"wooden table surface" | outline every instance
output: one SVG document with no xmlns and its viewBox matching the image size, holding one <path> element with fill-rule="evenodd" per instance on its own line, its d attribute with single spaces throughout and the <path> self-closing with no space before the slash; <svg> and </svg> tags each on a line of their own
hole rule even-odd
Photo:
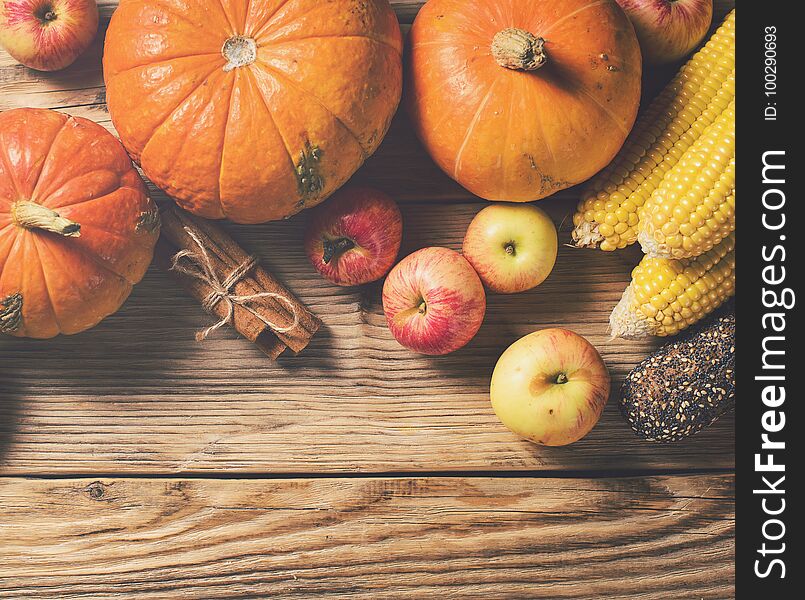
<svg viewBox="0 0 805 600">
<path fill-rule="evenodd" d="M 324 327 L 304 354 L 270 363 L 250 344 L 226 329 L 200 344 L 192 336 L 212 320 L 163 273 L 152 268 L 120 312 L 87 333 L 48 341 L 0 339 L 0 597 L 113 598 L 329 596 L 342 598 L 477 597 L 681 599 L 734 597 L 734 419 L 731 415 L 687 442 L 665 446 L 638 441 L 619 414 L 616 399 L 620 380 L 656 343 L 610 340 L 606 321 L 640 255 L 632 250 L 614 254 L 561 248 L 555 273 L 538 289 L 518 296 L 489 296 L 487 318 L 477 337 L 463 350 L 442 358 L 420 357 L 398 346 L 385 326 L 378 284 L 344 290 L 322 281 L 305 259 L 301 244 L 305 214 L 283 223 L 226 227 L 324 320 Z M 614 375 L 613 395 L 598 426 L 583 441 L 566 448 L 542 448 L 517 439 L 498 422 L 489 406 L 488 385 L 497 356 L 515 339 L 539 328 L 559 325 L 574 329 L 596 345 Z M 401 202 L 405 223 L 404 254 L 429 244 L 459 248 L 466 226 L 483 204 L 443 175 L 426 156 L 400 114 L 385 142 L 354 178 L 386 190 Z M 100 68 L 102 34 L 91 50 L 63 73 L 44 74 L 25 69 L 0 50 L 0 110 L 29 106 L 54 108 L 95 120 L 111 129 Z M 540 203 L 554 218 L 565 242 L 578 190 L 569 190 Z M 422 2 L 392 1 L 403 25 L 410 23 Z M 646 95 L 654 93 L 673 72 L 666 68 L 646 79 Z M 117 1 L 101 0 L 103 30 Z M 717 19 L 734 3 L 716 1 Z"/>
</svg>

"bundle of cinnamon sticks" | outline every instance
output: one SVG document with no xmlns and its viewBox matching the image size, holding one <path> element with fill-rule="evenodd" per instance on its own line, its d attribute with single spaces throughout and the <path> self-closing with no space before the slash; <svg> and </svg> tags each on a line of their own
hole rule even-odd
<svg viewBox="0 0 805 600">
<path fill-rule="evenodd" d="M 155 257 L 157 265 L 173 274 L 183 288 L 199 301 L 208 311 L 220 320 L 219 325 L 225 322 L 233 327 L 244 337 L 257 345 L 273 361 L 288 348 L 296 354 L 305 348 L 321 325 L 320 321 L 288 290 L 266 271 L 219 226 L 185 212 L 172 203 L 166 203 L 161 209 L 162 231 Z M 185 268 L 179 268 L 180 261 L 189 265 Z"/>
</svg>

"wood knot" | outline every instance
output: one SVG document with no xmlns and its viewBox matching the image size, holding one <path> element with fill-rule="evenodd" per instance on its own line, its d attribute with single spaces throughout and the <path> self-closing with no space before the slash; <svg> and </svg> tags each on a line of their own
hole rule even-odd
<svg viewBox="0 0 805 600">
<path fill-rule="evenodd" d="M 95 481 L 84 489 L 92 500 L 99 500 L 104 497 L 105 491 L 105 486 L 100 482 Z"/>
</svg>

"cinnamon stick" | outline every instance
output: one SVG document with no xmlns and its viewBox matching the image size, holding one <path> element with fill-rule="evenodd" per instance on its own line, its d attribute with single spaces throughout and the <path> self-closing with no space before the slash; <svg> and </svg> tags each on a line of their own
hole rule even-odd
<svg viewBox="0 0 805 600">
<path fill-rule="evenodd" d="M 288 348 L 272 331 L 265 329 L 265 325 L 257 319 L 250 315 L 243 315 L 240 311 L 236 311 L 234 318 L 236 328 L 241 335 L 256 345 L 271 360 L 275 360 Z M 160 238 L 156 244 L 154 259 L 157 266 L 166 271 L 170 271 L 172 264 L 173 258 L 179 249 L 166 241 L 164 238 Z M 172 273 L 177 281 L 186 292 L 201 302 L 209 293 L 211 289 L 198 280 L 181 274 Z M 224 304 L 218 303 L 213 310 L 214 315 L 219 318 L 225 318 L 228 310 Z"/>
<path fill-rule="evenodd" d="M 294 307 L 300 326 L 286 333 L 277 333 L 278 337 L 292 350 L 297 353 L 306 347 L 312 337 L 322 324 L 315 316 L 270 274 L 259 266 L 251 272 L 251 277 L 242 281 L 243 295 L 267 291 L 282 294 L 294 301 Z M 197 218 L 173 205 L 169 220 L 174 214 L 182 226 L 182 231 L 186 227 L 200 231 L 210 241 L 210 249 L 226 267 L 229 273 L 250 258 L 249 254 L 232 239 L 229 235 L 213 222 Z M 290 324 L 293 320 L 293 314 L 285 304 L 273 298 L 263 300 L 273 315 L 280 315 L 279 320 L 282 325 Z"/>
<path fill-rule="evenodd" d="M 231 287 L 230 293 L 239 296 L 250 296 L 267 292 L 279 295 L 287 299 L 291 306 L 273 297 L 265 297 L 248 304 L 249 308 L 258 313 L 259 317 L 235 302 L 232 324 L 239 333 L 256 344 L 272 359 L 279 355 L 286 347 L 297 353 L 306 347 L 320 326 L 320 322 L 296 297 L 260 266 L 256 266 Z M 221 282 L 225 281 L 234 271 L 251 259 L 250 255 L 242 248 L 218 225 L 193 216 L 170 203 L 162 207 L 162 235 L 157 247 L 157 261 L 164 268 L 169 269 L 177 252 L 187 250 L 198 255 L 198 245 L 188 231 L 193 231 L 206 249 L 213 271 Z M 210 285 L 203 280 L 172 271 L 183 287 L 202 303 L 213 291 Z M 224 301 L 219 301 L 212 308 L 211 312 L 222 320 L 229 314 L 229 304 Z M 288 331 L 274 331 L 260 317 L 282 328 L 292 327 L 295 314 L 298 324 Z"/>
</svg>

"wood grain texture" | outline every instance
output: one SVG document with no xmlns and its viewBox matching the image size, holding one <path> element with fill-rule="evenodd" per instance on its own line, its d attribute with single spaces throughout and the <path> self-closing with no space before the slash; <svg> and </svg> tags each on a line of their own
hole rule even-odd
<svg viewBox="0 0 805 600">
<path fill-rule="evenodd" d="M 384 324 L 378 284 L 349 290 L 331 286 L 317 276 L 304 258 L 300 243 L 305 214 L 285 223 L 229 228 L 238 240 L 253 251 L 325 321 L 325 328 L 302 356 L 271 366 L 254 347 L 227 331 L 201 345 L 192 341 L 192 333 L 211 321 L 167 276 L 152 269 L 121 312 L 87 334 L 45 342 L 0 338 L 0 469 L 5 473 L 187 473 L 225 470 L 240 472 L 306 472 L 520 469 L 562 470 L 729 468 L 733 465 L 733 419 L 729 417 L 695 439 L 670 447 L 638 442 L 610 403 L 599 426 L 581 443 L 566 449 L 542 449 L 516 439 L 496 421 L 488 402 L 488 381 L 497 356 L 515 339 L 540 327 L 562 325 L 586 335 L 601 351 L 618 382 L 655 344 L 608 340 L 607 316 L 628 282 L 630 268 L 639 258 L 635 252 L 606 254 L 562 248 L 555 273 L 541 288 L 519 296 L 490 298 L 487 320 L 477 338 L 464 350 L 444 358 L 421 358 L 397 346 Z M 401 111 L 379 151 L 356 175 L 354 181 L 379 186 L 404 203 L 405 253 L 431 244 L 459 248 L 467 223 L 483 205 L 438 170 L 419 145 Z M 23 68 L 0 52 L 0 110 L 25 105 L 59 107 L 111 126 L 104 105 L 99 42 L 77 63 L 62 73 L 42 74 Z M 568 220 L 579 192 L 571 189 L 541 203 L 561 225 L 563 242 L 568 240 Z M 410 22 L 419 2 L 393 2 L 403 22 Z M 100 2 L 105 24 L 116 2 Z M 668 74 L 654 75 L 655 87 Z M 729 4 L 718 1 L 717 15 Z"/>
<path fill-rule="evenodd" d="M 724 475 L 604 479 L 456 478 L 244 480 L 186 480 L 92 479 L 55 481 L 18 479 L 0 479 L 0 566 L 0 598 L 266 598 L 273 597 L 394 598 L 482 598 L 692 600 L 733 598 L 734 477 Z"/>
<path fill-rule="evenodd" d="M 733 420 L 729 416 L 696 437 L 674 446 L 641 442 L 631 432 L 611 400 L 599 425 L 586 439 L 568 448 L 541 448 L 515 438 L 497 420 L 489 405 L 488 388 L 493 366 L 504 349 L 521 336 L 544 326 L 564 326 L 585 335 L 601 352 L 615 379 L 614 394 L 625 374 L 657 343 L 610 340 L 607 316 L 627 285 L 635 256 L 628 253 L 609 254 L 562 247 L 555 271 L 540 288 L 516 296 L 489 296 L 486 321 L 475 339 L 464 349 L 441 358 L 419 356 L 399 346 L 388 331 L 382 311 L 379 284 L 347 289 L 328 284 L 309 266 L 300 243 L 306 216 L 262 226 L 228 226 L 236 239 L 251 251 L 325 323 L 305 353 L 270 364 L 257 349 L 228 329 L 199 344 L 192 333 L 210 323 L 210 318 L 163 273 L 152 269 L 120 312 L 86 334 L 47 341 L 0 338 L 0 433 L 7 447 L 0 452 L 0 468 L 4 473 L 193 472 L 222 470 L 249 472 L 303 472 L 520 469 L 565 469 L 730 468 L 733 464 Z M 402 208 L 405 225 L 403 255 L 430 244 L 459 248 L 466 226 L 482 204 L 405 203 Z M 560 224 L 570 208 L 561 198 L 541 203 Z"/>
<path fill-rule="evenodd" d="M 623 375 L 657 344 L 609 340 L 607 318 L 640 255 L 635 249 L 614 255 L 561 248 L 556 270 L 539 289 L 513 297 L 490 296 L 486 322 L 468 348 L 442 358 L 419 357 L 396 345 L 384 323 L 379 284 L 344 290 L 322 281 L 305 259 L 300 242 L 307 217 L 303 213 L 286 223 L 225 227 L 324 320 L 325 326 L 302 355 L 271 364 L 255 347 L 228 330 L 199 345 L 192 334 L 212 321 L 166 274 L 152 268 L 121 311 L 88 333 L 44 342 L 0 337 L 0 598 L 248 598 L 325 596 L 335 598 L 520 597 L 552 599 L 721 600 L 734 597 L 734 477 L 726 473 L 611 478 L 612 473 L 730 469 L 734 466 L 734 420 L 731 414 L 698 436 L 677 445 L 662 446 L 638 441 L 610 402 L 599 424 L 585 440 L 567 448 L 541 448 L 515 438 L 496 420 L 488 401 L 489 378 L 497 357 L 515 339 L 541 327 L 563 325 L 587 336 L 599 349 L 613 373 L 613 399 Z M 423 152 L 401 110 L 381 148 L 356 175 L 353 181 L 381 187 L 401 202 L 406 226 L 403 255 L 432 244 L 459 248 L 466 226 L 483 204 L 443 174 Z M 53 108 L 91 119 L 111 129 L 101 71 L 102 38 L 117 0 L 101 0 L 101 33 L 92 48 L 67 70 L 42 74 L 18 65 L 0 49 L 0 111 L 25 106 Z M 569 218 L 579 190 L 568 190 L 540 204 L 561 227 L 560 240 L 569 241 Z M 645 77 L 644 98 L 652 97 L 675 71 L 671 65 Z M 391 0 L 405 31 L 423 2 Z M 715 0 L 716 19 L 735 5 L 733 0 Z M 455 472 L 456 477 L 425 477 L 424 472 Z M 409 477 L 377 477 L 381 473 L 407 473 Z M 467 476 L 473 471 L 506 477 Z"/>
</svg>

